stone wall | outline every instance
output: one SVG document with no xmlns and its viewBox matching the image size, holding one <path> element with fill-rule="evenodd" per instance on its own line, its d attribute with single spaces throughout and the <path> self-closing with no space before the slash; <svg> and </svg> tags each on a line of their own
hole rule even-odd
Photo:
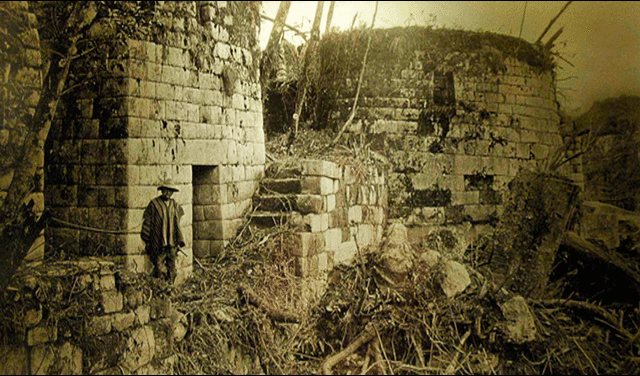
<svg viewBox="0 0 640 376">
<path fill-rule="evenodd" d="M 324 204 L 313 212 L 303 215 L 302 220 L 308 232 L 297 232 L 296 265 L 298 274 L 303 276 L 331 270 L 335 265 L 351 262 L 357 255 L 358 250 L 363 251 L 366 247 L 377 244 L 381 241 L 387 217 L 387 196 L 384 175 L 375 168 L 351 165 L 340 166 L 332 162 L 317 160 L 303 161 L 302 194 L 307 194 L 307 201 L 319 200 Z"/>
<path fill-rule="evenodd" d="M 7 43 L 3 45 L 4 53 L 0 62 L 3 76 L 0 93 L 0 165 L 4 167 L 0 173 L 0 207 L 3 202 L 13 178 L 15 166 L 20 163 L 20 154 L 22 150 L 26 133 L 30 127 L 29 120 L 33 115 L 40 98 L 40 91 L 42 87 L 42 58 L 40 50 L 40 42 L 35 15 L 29 11 L 28 2 L 3 2 L 2 11 L 11 14 L 2 16 L 3 22 L 2 31 L 7 33 L 8 38 L 2 39 Z M 36 212 L 41 213 L 44 209 L 44 181 L 43 177 L 44 155 L 41 155 L 37 174 L 36 185 L 25 201 L 34 200 Z M 27 260 L 38 260 L 42 258 L 44 251 L 44 237 L 37 240 L 27 256 Z"/>
<path fill-rule="evenodd" d="M 351 162 L 340 164 L 325 160 L 305 159 L 300 161 L 274 162 L 267 167 L 258 192 L 253 198 L 256 211 L 250 215 L 253 224 L 271 227 L 288 223 L 291 227 L 287 240 L 289 256 L 293 259 L 296 275 L 304 277 L 300 287 L 301 304 L 306 305 L 322 295 L 326 286 L 328 272 L 336 266 L 349 263 L 356 259 L 358 252 L 364 252 L 366 248 L 380 243 L 388 215 L 388 202 L 387 188 L 384 174 L 379 168 Z"/>
<path fill-rule="evenodd" d="M 486 33 L 415 28 L 374 30 L 356 116 L 349 130 L 353 133 L 366 133 L 372 149 L 386 156 L 393 167 L 388 177 L 390 217 L 419 228 L 466 223 L 490 223 L 502 213 L 508 184 L 520 168 L 540 167 L 563 142 L 558 128 L 560 120 L 556 98 L 553 65 L 536 47 L 514 38 Z M 366 45 L 366 33 L 326 36 L 321 49 L 323 54 L 322 71 L 326 78 L 321 82 L 319 91 L 323 100 L 317 112 L 328 119 L 328 126 L 341 126 L 346 121 L 352 106 L 357 84 L 357 77 Z M 413 241 L 421 240 L 431 232 L 409 230 Z"/>
<path fill-rule="evenodd" d="M 2 323 L 3 340 L 0 346 L 0 371 L 4 374 L 113 374 L 117 373 L 158 374 L 173 374 L 172 368 L 176 358 L 171 348 L 185 337 L 188 325 L 185 314 L 172 308 L 169 298 L 153 294 L 149 283 L 141 283 L 124 272 L 117 270 L 115 263 L 92 258 L 86 258 L 71 262 L 55 262 L 27 268 L 14 280 L 7 294 L 13 298 L 1 303 L 5 318 Z"/>
<path fill-rule="evenodd" d="M 575 135 L 575 152 L 584 151 L 575 161 L 574 168 L 579 169 L 584 175 L 584 199 L 603 202 L 629 210 L 640 211 L 640 155 L 638 151 L 640 147 L 640 97 L 634 96 L 621 96 L 596 102 L 588 111 L 577 118 L 573 124 L 575 128 L 570 131 Z"/>
<path fill-rule="evenodd" d="M 375 167 L 353 164 L 341 165 L 326 160 L 307 159 L 288 164 L 280 164 L 276 162 L 267 167 L 260 191 L 254 198 L 258 212 L 252 214 L 252 219 L 255 223 L 271 226 L 287 219 L 294 227 L 291 255 L 295 259 L 296 273 L 304 277 L 322 275 L 338 264 L 351 262 L 356 256 L 358 251 L 380 242 L 387 217 L 387 193 L 384 174 Z"/>
<path fill-rule="evenodd" d="M 74 92 L 65 98 L 63 111 L 51 135 L 52 147 L 46 158 L 46 200 L 55 217 L 91 229 L 52 228 L 46 235 L 53 250 L 90 255 L 109 255 L 112 260 L 126 265 L 139 272 L 149 270 L 150 264 L 139 235 L 143 211 L 150 200 L 158 195 L 157 186 L 166 178 L 172 178 L 181 190 L 173 196 L 186 211 L 181 223 L 187 244 L 178 260 L 180 280 L 190 273 L 193 249 L 206 255 L 214 248 L 222 247 L 234 234 L 244 213 L 250 209 L 251 198 L 264 169 L 264 140 L 259 82 L 257 30 L 259 2 L 193 1 L 180 2 L 166 1 L 153 4 L 151 36 L 126 39 L 124 46 L 104 46 L 115 50 L 114 57 L 97 65 L 97 84 L 85 90 Z M 109 32 L 99 28 L 93 31 L 96 35 Z"/>
</svg>

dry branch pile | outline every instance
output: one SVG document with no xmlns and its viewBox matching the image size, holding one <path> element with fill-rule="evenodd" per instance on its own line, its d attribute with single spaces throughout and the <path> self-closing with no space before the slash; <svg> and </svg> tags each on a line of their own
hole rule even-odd
<svg viewBox="0 0 640 376">
<path fill-rule="evenodd" d="M 625 311 L 609 308 L 592 303 L 560 299 L 529 302 L 537 333 L 534 341 L 518 343 L 509 340 L 502 306 L 514 295 L 471 269 L 471 285 L 456 298 L 446 298 L 439 285 L 442 263 L 432 266 L 417 260 L 406 278 L 392 284 L 380 271 L 380 253 L 375 249 L 364 250 L 353 265 L 336 267 L 330 275 L 326 294 L 307 308 L 300 303 L 301 279 L 293 275 L 293 268 L 285 259 L 288 229 L 283 227 L 257 231 L 249 225 L 242 243 L 232 248 L 225 258 L 195 266 L 194 276 L 180 293 L 174 291 L 174 307 L 190 316 L 190 329 L 184 340 L 176 345 L 178 360 L 175 371 L 180 374 L 264 373 L 269 374 L 524 374 L 637 373 L 640 369 L 638 362 L 638 308 Z M 413 249 L 418 255 L 425 249 Z"/>
<path fill-rule="evenodd" d="M 452 299 L 444 294 L 442 281 L 447 258 L 444 254 L 436 263 L 424 256 L 434 252 L 427 244 L 404 247 L 412 254 L 403 274 L 389 273 L 383 247 L 361 249 L 352 264 L 335 267 L 328 277 L 327 288 L 318 300 L 305 303 L 300 299 L 304 280 L 294 275 L 294 267 L 288 257 L 293 229 L 285 226 L 259 229 L 248 224 L 224 255 L 215 260 L 195 260 L 193 277 L 172 294 L 175 307 L 190 317 L 189 330 L 184 340 L 176 345 L 178 356 L 175 373 L 210 374 L 481 374 L 634 374 L 640 373 L 640 306 L 626 303 L 603 304 L 596 301 L 572 300 L 573 292 L 567 289 L 566 278 L 555 276 L 537 297 L 524 298 L 514 292 L 487 268 L 475 270 L 476 263 L 487 250 L 477 244 L 469 248 L 464 256 L 471 283 Z M 296 150 L 306 150 L 305 158 L 347 158 L 347 152 L 330 152 L 322 147 L 324 139 L 312 132 L 302 132 L 292 146 Z M 283 138 L 270 141 L 269 150 L 279 157 L 290 157 Z M 529 333 L 522 333 L 523 324 L 513 320 L 513 312 L 530 312 Z M 362 158 L 365 148 L 352 145 L 351 162 L 356 164 L 355 148 Z M 513 208 L 528 208 L 529 203 L 519 200 Z M 520 189 L 536 188 L 536 184 L 524 185 Z M 527 243 L 512 241 L 510 246 Z"/>
</svg>

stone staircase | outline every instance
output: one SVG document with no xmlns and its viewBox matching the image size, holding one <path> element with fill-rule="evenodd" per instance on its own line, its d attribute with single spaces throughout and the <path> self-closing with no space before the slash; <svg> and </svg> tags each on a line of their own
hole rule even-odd
<svg viewBox="0 0 640 376">
<path fill-rule="evenodd" d="M 256 210 L 250 216 L 252 224 L 263 227 L 269 227 L 288 224 L 301 224 L 301 220 L 300 207 L 297 202 L 301 201 L 302 185 L 302 170 L 301 166 L 287 166 L 278 162 L 274 162 L 265 169 L 265 176 L 261 181 L 257 192 L 253 197 L 253 206 Z"/>
<path fill-rule="evenodd" d="M 266 167 L 264 177 L 252 199 L 254 211 L 250 216 L 251 223 L 256 226 L 269 227 L 287 224 L 292 230 L 292 245 L 289 249 L 296 265 L 296 274 L 303 277 L 324 275 L 335 265 L 349 262 L 354 259 L 358 247 L 363 247 L 380 241 L 386 216 L 387 197 L 384 175 L 375 172 L 365 181 L 358 181 L 355 166 L 341 166 L 333 162 L 313 159 L 302 159 L 291 161 L 275 161 Z"/>
</svg>

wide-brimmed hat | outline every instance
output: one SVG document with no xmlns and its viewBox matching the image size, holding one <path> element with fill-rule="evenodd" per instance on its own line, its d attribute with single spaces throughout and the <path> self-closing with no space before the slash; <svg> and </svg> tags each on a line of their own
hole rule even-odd
<svg viewBox="0 0 640 376">
<path fill-rule="evenodd" d="M 168 180 L 164 180 L 158 187 L 158 190 L 165 189 L 172 190 L 170 191 L 178 192 L 179 190 L 172 180 L 170 179 L 166 179 Z"/>
</svg>

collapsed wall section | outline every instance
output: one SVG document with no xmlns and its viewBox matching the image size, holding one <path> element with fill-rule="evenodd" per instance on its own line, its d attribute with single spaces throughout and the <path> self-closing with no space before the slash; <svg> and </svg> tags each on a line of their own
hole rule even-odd
<svg viewBox="0 0 640 376">
<path fill-rule="evenodd" d="M 352 262 L 359 252 L 370 246 L 380 243 L 387 215 L 387 199 L 384 176 L 376 168 L 351 165 L 340 166 L 333 162 L 318 160 L 304 160 L 303 165 L 302 190 L 303 196 L 299 202 L 311 202 L 315 199 L 322 200 L 322 205 L 308 206 L 312 213 L 305 213 L 302 217 L 303 226 L 307 231 L 296 233 L 296 244 L 294 255 L 296 259 L 296 270 L 299 275 L 306 276 L 330 271 L 334 266 Z"/>
<path fill-rule="evenodd" d="M 90 258 L 81 258 L 77 260 L 47 263 L 31 267 L 13 281 L 13 287 L 8 294 L 12 297 L 2 302 L 5 321 L 0 329 L 3 341 L 0 345 L 0 369 L 3 374 L 114 374 L 119 372 L 145 374 L 172 374 L 176 356 L 173 352 L 173 344 L 182 340 L 186 334 L 188 324 L 186 315 L 172 307 L 168 297 L 155 294 L 148 282 L 137 280 L 129 274 L 118 269 L 113 262 Z"/>
<path fill-rule="evenodd" d="M 178 256 L 179 276 L 184 277 L 191 268 L 193 247 L 206 254 L 214 247 L 221 247 L 234 235 L 243 214 L 249 210 L 253 193 L 264 168 L 264 141 L 259 81 L 257 33 L 259 2 L 189 1 L 185 2 L 156 2 L 150 14 L 150 34 L 124 38 L 122 42 L 104 46 L 114 51 L 106 61 L 93 62 L 96 69 L 96 84 L 67 96 L 53 136 L 52 147 L 47 159 L 46 195 L 54 215 L 70 223 L 81 224 L 86 228 L 54 228 L 47 234 L 53 248 L 87 255 L 106 254 L 138 271 L 148 271 L 151 267 L 139 234 L 144 209 L 151 199 L 159 195 L 157 188 L 164 179 L 172 179 L 180 190 L 173 196 L 185 211 L 181 224 L 187 245 Z M 113 31 L 98 27 L 92 32 L 103 38 Z"/>
<path fill-rule="evenodd" d="M 390 217 L 414 226 L 409 232 L 414 241 L 425 238 L 425 227 L 466 223 L 489 223 L 501 214 L 508 190 L 508 184 L 520 168 L 542 167 L 563 143 L 558 128 L 560 120 L 556 98 L 553 67 L 548 55 L 520 39 L 486 33 L 412 27 L 380 30 L 374 30 L 356 114 L 349 133 L 365 133 L 372 149 L 384 155 L 390 161 L 391 169 L 388 177 Z M 328 121 L 326 126 L 341 127 L 349 116 L 357 88 L 359 73 L 367 43 L 368 32 L 355 31 L 348 33 L 326 35 L 321 44 L 322 65 L 318 93 L 322 99 L 316 113 Z"/>
</svg>

